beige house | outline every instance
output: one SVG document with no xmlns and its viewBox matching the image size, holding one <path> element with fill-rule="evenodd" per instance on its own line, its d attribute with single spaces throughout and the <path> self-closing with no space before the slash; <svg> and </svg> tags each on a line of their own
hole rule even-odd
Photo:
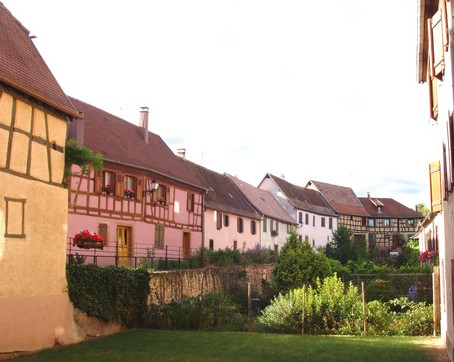
<svg viewBox="0 0 454 362">
<path fill-rule="evenodd" d="M 75 342 L 77 338 L 74 332 L 72 310 L 67 291 L 65 264 L 68 192 L 62 185 L 64 168 L 64 151 L 68 122 L 80 116 L 67 98 L 33 44 L 29 31 L 0 3 L 0 352 L 35 350 Z"/>
<path fill-rule="evenodd" d="M 454 279 L 454 168 L 454 124 L 453 115 L 454 111 L 453 92 L 454 79 L 453 72 L 453 23 L 454 5 L 452 1 L 442 0 L 418 0 L 418 7 L 417 82 L 426 85 L 428 90 L 427 94 L 429 106 L 427 117 L 439 132 L 439 143 L 430 146 L 436 149 L 439 156 L 428 166 L 430 177 L 431 217 L 437 216 L 432 220 L 428 219 L 423 221 L 423 231 L 428 240 L 423 240 L 422 251 L 427 247 L 438 246 L 439 250 L 440 285 L 441 337 L 446 346 L 446 350 L 451 361 L 454 359 L 454 307 L 453 299 Z"/>
</svg>

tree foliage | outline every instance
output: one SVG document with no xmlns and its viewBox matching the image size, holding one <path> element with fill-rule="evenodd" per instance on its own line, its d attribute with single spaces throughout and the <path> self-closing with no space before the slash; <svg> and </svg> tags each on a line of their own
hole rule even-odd
<svg viewBox="0 0 454 362">
<path fill-rule="evenodd" d="M 339 225 L 338 229 L 333 232 L 333 241 L 327 244 L 325 248 L 325 252 L 327 257 L 340 261 L 343 266 L 350 260 L 356 261 L 366 257 L 366 241 L 363 239 L 354 239 L 352 232 L 348 228 L 343 225 Z"/>
<path fill-rule="evenodd" d="M 273 272 L 273 286 L 277 292 L 287 292 L 292 289 L 301 287 L 304 285 L 310 285 L 315 286 L 317 278 L 323 278 L 331 274 L 330 264 L 327 257 L 321 252 L 315 252 L 307 241 L 300 242 L 296 230 L 292 229 L 288 238 L 282 249 Z"/>
<path fill-rule="evenodd" d="M 78 165 L 81 169 L 81 174 L 88 175 L 92 170 L 101 171 L 103 170 L 103 159 L 102 154 L 98 153 L 94 154 L 93 151 L 86 147 L 85 147 L 74 139 L 69 139 L 66 144 L 65 151 L 65 175 L 66 177 L 71 175 L 71 165 Z"/>
</svg>

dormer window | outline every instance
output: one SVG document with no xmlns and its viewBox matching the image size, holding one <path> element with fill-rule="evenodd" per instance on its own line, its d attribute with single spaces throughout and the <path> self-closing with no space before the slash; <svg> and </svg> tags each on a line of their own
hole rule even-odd
<svg viewBox="0 0 454 362">
<path fill-rule="evenodd" d="M 378 213 L 382 213 L 382 206 L 377 206 L 377 211 Z"/>
</svg>

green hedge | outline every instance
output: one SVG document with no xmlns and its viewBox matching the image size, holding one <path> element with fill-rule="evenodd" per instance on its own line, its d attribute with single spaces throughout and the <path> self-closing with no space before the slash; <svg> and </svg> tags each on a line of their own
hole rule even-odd
<svg viewBox="0 0 454 362">
<path fill-rule="evenodd" d="M 95 317 L 106 322 L 115 322 L 130 328 L 141 327 L 145 316 L 147 312 L 147 300 L 150 290 L 149 284 L 150 276 L 149 272 L 143 269 L 130 269 L 122 267 L 116 267 L 112 266 L 102 267 L 94 265 L 86 265 L 74 264 L 67 267 L 67 278 L 68 282 L 69 296 L 74 306 L 84 311 L 87 315 Z"/>
</svg>

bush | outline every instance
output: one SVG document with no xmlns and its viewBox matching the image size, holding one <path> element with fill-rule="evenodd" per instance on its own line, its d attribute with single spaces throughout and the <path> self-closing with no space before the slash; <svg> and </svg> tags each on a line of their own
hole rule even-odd
<svg viewBox="0 0 454 362">
<path fill-rule="evenodd" d="M 379 300 L 384 302 L 392 299 L 399 294 L 397 290 L 391 282 L 392 281 L 377 279 L 369 283 L 366 288 L 365 291 L 368 301 Z"/>
<path fill-rule="evenodd" d="M 305 292 L 301 288 L 292 290 L 285 294 L 279 294 L 258 318 L 261 330 L 270 332 L 287 333 L 302 331 L 303 294 L 305 303 L 304 332 L 310 334 L 360 334 L 362 326 L 362 297 L 351 283 L 345 290 L 344 283 L 335 275 L 322 280 L 318 279 L 315 288 L 309 286 Z"/>
<path fill-rule="evenodd" d="M 139 327 L 143 325 L 143 319 L 147 311 L 147 302 L 150 289 L 149 286 L 150 275 L 145 269 L 131 269 L 110 266 L 106 267 L 100 267 L 92 264 L 88 265 L 75 264 L 67 267 L 67 275 L 69 296 L 74 306 L 80 309 L 90 316 L 96 317 L 106 322 L 116 322 L 128 327 Z"/>
<path fill-rule="evenodd" d="M 230 298 L 219 292 L 210 292 L 203 295 L 203 305 L 199 297 L 185 297 L 181 299 L 162 306 L 154 305 L 151 307 L 148 315 L 147 326 L 155 328 L 183 330 L 200 329 L 245 331 L 247 328 L 247 318 L 241 315 L 238 311 L 238 306 L 233 303 Z"/>
</svg>

